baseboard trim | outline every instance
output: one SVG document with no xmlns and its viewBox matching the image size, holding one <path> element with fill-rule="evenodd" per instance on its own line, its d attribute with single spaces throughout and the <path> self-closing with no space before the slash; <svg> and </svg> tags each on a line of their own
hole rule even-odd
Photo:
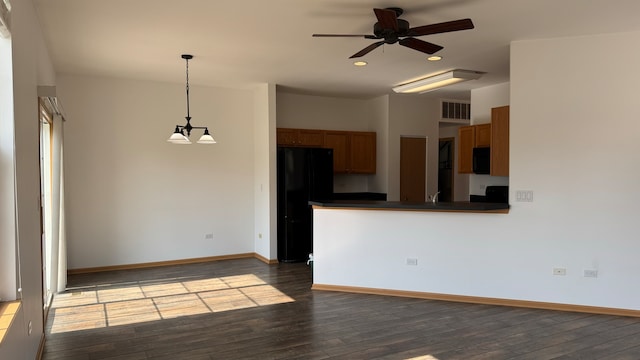
<svg viewBox="0 0 640 360">
<path fill-rule="evenodd" d="M 252 258 L 257 258 L 262 261 L 267 259 L 255 253 L 244 253 L 242 254 L 237 254 L 216 256 L 196 258 L 154 262 L 131 264 L 108 266 L 87 268 L 69 269 L 67 272 L 68 275 L 72 275 L 92 273 L 119 270 L 125 270 L 146 268 L 187 264 L 235 259 Z"/>
<path fill-rule="evenodd" d="M 254 253 L 254 257 L 263 262 L 269 265 L 271 265 L 279 263 L 280 262 L 276 259 L 268 259 L 265 257 L 257 253 Z"/>
<path fill-rule="evenodd" d="M 636 310 L 613 308 L 591 306 L 567 304 L 520 300 L 481 297 L 433 293 L 395 290 L 359 287 L 318 284 L 312 284 L 312 290 L 356 293 L 391 296 L 458 302 L 504 306 L 530 308 L 574 312 L 608 315 L 635 317 L 640 317 L 640 310 Z"/>
</svg>

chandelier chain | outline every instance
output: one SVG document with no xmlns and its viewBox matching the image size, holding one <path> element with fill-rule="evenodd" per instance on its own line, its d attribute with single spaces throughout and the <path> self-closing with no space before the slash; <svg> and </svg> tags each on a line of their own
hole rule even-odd
<svg viewBox="0 0 640 360">
<path fill-rule="evenodd" d="M 186 83 L 187 109 L 187 119 L 190 119 L 190 115 L 189 98 L 189 70 L 188 68 L 189 64 L 189 60 L 187 57 L 186 62 Z"/>
</svg>

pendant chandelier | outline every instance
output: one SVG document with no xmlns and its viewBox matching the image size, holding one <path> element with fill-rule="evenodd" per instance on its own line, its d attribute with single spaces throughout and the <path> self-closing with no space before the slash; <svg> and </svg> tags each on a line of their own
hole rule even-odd
<svg viewBox="0 0 640 360">
<path fill-rule="evenodd" d="M 191 120 L 189 109 L 189 79 L 188 66 L 189 60 L 193 58 L 193 55 L 184 54 L 181 56 L 186 62 L 186 100 L 187 108 L 186 125 L 176 125 L 174 132 L 167 141 L 176 144 L 191 144 L 192 142 L 189 138 L 192 129 L 204 129 L 204 132 L 197 142 L 200 144 L 215 144 L 216 142 L 210 134 L 207 127 L 197 126 L 192 126 L 190 122 Z"/>
</svg>

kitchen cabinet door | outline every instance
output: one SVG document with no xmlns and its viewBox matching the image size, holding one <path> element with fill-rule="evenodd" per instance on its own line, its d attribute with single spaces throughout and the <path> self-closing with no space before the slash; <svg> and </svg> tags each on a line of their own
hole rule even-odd
<svg viewBox="0 0 640 360">
<path fill-rule="evenodd" d="M 350 135 L 349 144 L 350 162 L 348 172 L 356 174 L 375 174 L 376 170 L 376 132 L 352 132 Z"/>
<path fill-rule="evenodd" d="M 324 131 L 319 130 L 315 130 L 299 129 L 298 132 L 298 145 L 306 147 L 323 147 L 324 143 Z"/>
<path fill-rule="evenodd" d="M 475 141 L 475 136 L 476 126 L 463 126 L 458 129 L 458 173 L 473 173 L 473 149 Z"/>
<path fill-rule="evenodd" d="M 334 173 L 365 174 L 375 174 L 376 170 L 376 132 L 370 132 L 334 131 L 325 131 L 324 142 L 324 148 L 333 148 L 334 162 Z"/>
<path fill-rule="evenodd" d="M 348 164 L 349 134 L 345 131 L 326 131 L 324 137 L 324 147 L 333 149 L 334 165 L 334 173 L 348 173 Z"/>
<path fill-rule="evenodd" d="M 502 106 L 504 107 L 493 108 L 492 111 L 491 121 L 492 125 L 491 130 L 492 135 L 491 144 L 491 167 L 490 174 L 493 176 L 509 176 L 509 106 Z"/>
<path fill-rule="evenodd" d="M 297 142 L 298 138 L 298 134 L 296 129 L 277 128 L 277 145 L 286 146 L 295 146 Z"/>
<path fill-rule="evenodd" d="M 483 124 L 475 125 L 475 140 L 474 147 L 491 147 L 491 135 L 492 135 L 491 131 L 492 123 Z"/>
<path fill-rule="evenodd" d="M 277 128 L 277 145 L 282 146 L 318 147 L 323 147 L 324 141 L 324 130 L 305 129 Z"/>
</svg>

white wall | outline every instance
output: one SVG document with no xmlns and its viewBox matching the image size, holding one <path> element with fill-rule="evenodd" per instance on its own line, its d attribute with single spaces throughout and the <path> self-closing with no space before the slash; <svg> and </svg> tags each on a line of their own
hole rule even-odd
<svg viewBox="0 0 640 360">
<path fill-rule="evenodd" d="M 253 144 L 254 148 L 254 212 L 255 229 L 254 230 L 255 252 L 267 259 L 277 259 L 277 203 L 276 194 L 277 190 L 276 173 L 276 89 L 275 85 L 264 84 L 255 89 L 254 130 Z"/>
<path fill-rule="evenodd" d="M 48 62 L 42 34 L 37 18 L 36 12 L 31 1 L 13 1 L 12 6 L 12 24 L 13 98 L 13 112 L 15 123 L 16 194 L 17 240 L 20 250 L 20 285 L 22 289 L 21 299 L 22 307 L 0 348 L 0 359 L 35 359 L 44 332 L 43 320 L 41 248 L 39 200 L 40 187 L 39 160 L 38 100 L 37 85 L 53 85 L 55 74 L 51 73 L 52 67 Z M 28 332 L 28 323 L 32 323 L 32 333 Z M 12 239 L 2 239 L 7 242 Z"/>
<path fill-rule="evenodd" d="M 637 120 L 637 87 L 640 77 L 636 64 L 640 63 L 640 48 L 628 45 L 640 41 L 640 32 L 618 34 L 515 42 L 511 47 L 510 117 L 511 143 L 510 195 L 519 190 L 534 191 L 533 202 L 512 202 L 509 214 L 464 214 L 350 210 L 323 210 L 314 212 L 317 224 L 314 228 L 314 283 L 371 287 L 639 310 L 640 287 L 636 286 L 640 265 L 637 259 L 640 249 L 637 233 L 637 215 L 640 211 L 640 163 L 637 159 L 640 149 L 640 124 Z M 552 276 L 553 267 L 566 267 L 566 276 Z M 598 278 L 583 277 L 584 269 L 598 270 Z M 418 266 L 405 266 L 407 257 L 418 258 Z M 593 56 L 594 47 L 601 53 L 616 55 L 607 57 Z"/>
<path fill-rule="evenodd" d="M 369 100 L 367 107 L 370 112 L 370 124 L 371 130 L 376 132 L 377 149 L 376 158 L 376 171 L 379 176 L 370 177 L 368 192 L 387 193 L 388 185 L 388 175 L 389 141 L 389 96 L 385 95 Z"/>
<path fill-rule="evenodd" d="M 184 84 L 174 84 L 106 78 L 59 75 L 58 80 L 58 93 L 63 100 L 68 120 L 65 126 L 65 151 L 68 233 L 68 257 L 70 269 L 161 261 L 254 252 L 254 112 L 254 92 L 247 90 L 235 90 L 190 86 L 192 126 L 207 126 L 218 143 L 213 145 L 174 145 L 166 141 L 176 124 L 184 125 L 186 112 Z M 197 139 L 202 130 L 193 130 L 192 137 Z M 213 239 L 206 239 L 206 234 L 213 234 Z M 191 74 L 198 73 L 195 65 Z"/>
<path fill-rule="evenodd" d="M 509 95 L 510 91 L 510 84 L 509 82 L 472 90 L 471 93 L 471 124 L 474 125 L 491 122 L 491 108 L 509 105 L 510 101 Z M 480 195 L 485 195 L 486 186 L 491 185 L 509 185 L 509 177 L 504 177 L 485 175 L 469 174 L 469 194 Z"/>
<path fill-rule="evenodd" d="M 286 128 L 298 128 L 332 130 L 363 131 L 371 131 L 368 107 L 369 101 L 361 99 L 343 98 L 323 96 L 318 96 L 297 94 L 278 91 L 276 100 L 277 106 L 277 127 Z"/>
<path fill-rule="evenodd" d="M 438 99 L 414 95 L 393 95 L 389 96 L 389 128 L 388 139 L 389 143 L 388 192 L 388 201 L 399 201 L 400 197 L 400 137 L 405 136 L 423 136 L 427 138 L 426 177 L 425 194 L 430 195 L 437 191 L 438 173 L 438 155 L 439 133 L 438 125 L 440 104 Z"/>
<path fill-rule="evenodd" d="M 487 123 L 491 123 L 491 108 L 509 105 L 510 101 L 510 82 L 499 84 L 471 90 L 471 124 L 474 125 Z"/>
</svg>

